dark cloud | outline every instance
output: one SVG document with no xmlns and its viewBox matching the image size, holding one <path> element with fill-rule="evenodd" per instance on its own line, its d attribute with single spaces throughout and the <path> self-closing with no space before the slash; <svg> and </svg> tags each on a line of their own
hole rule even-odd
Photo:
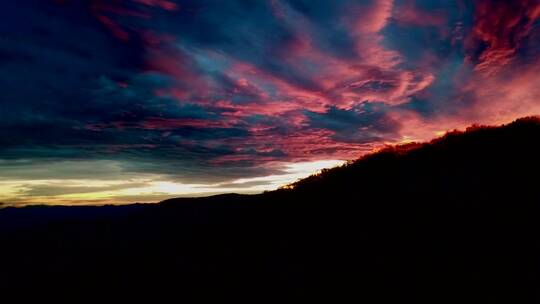
<svg viewBox="0 0 540 304">
<path fill-rule="evenodd" d="M 310 127 L 314 128 L 330 130 L 334 132 L 333 138 L 339 141 L 359 143 L 368 143 L 388 139 L 397 138 L 400 128 L 400 124 L 384 113 L 385 106 L 380 104 L 364 103 L 352 109 L 348 110 L 339 109 L 335 107 L 329 107 L 325 113 L 308 112 L 309 122 Z"/>
</svg>

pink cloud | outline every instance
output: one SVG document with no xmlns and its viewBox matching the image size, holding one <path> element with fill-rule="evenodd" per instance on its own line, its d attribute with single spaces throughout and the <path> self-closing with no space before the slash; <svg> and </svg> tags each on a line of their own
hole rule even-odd
<svg viewBox="0 0 540 304">
<path fill-rule="evenodd" d="M 367 34 L 372 33 L 377 33 L 385 27 L 389 19 L 392 15 L 392 11 L 394 4 L 394 0 L 376 0 L 369 5 L 354 5 L 347 7 L 347 11 L 344 15 L 347 23 L 352 23 L 354 28 L 355 32 Z"/>
<path fill-rule="evenodd" d="M 241 147 L 251 147 L 260 152 L 264 152 L 264 143 L 271 143 L 271 149 L 276 149 L 282 151 L 287 155 L 286 160 L 289 162 L 294 162 L 313 161 L 329 159 L 340 159 L 344 160 L 357 158 L 361 155 L 372 150 L 378 145 L 373 143 L 361 144 L 356 144 L 339 142 L 332 139 L 333 132 L 326 130 L 318 129 L 293 132 L 287 135 L 276 134 L 271 130 L 259 132 L 248 139 L 238 139 L 226 140 L 227 143 L 232 145 L 241 143 Z M 271 166 L 273 162 L 282 162 L 285 160 L 281 157 L 266 156 L 254 158 L 252 154 L 246 152 L 240 148 L 235 154 L 223 156 L 214 159 L 212 163 L 219 164 L 233 163 L 239 161 L 255 161 L 266 166 Z"/>
<path fill-rule="evenodd" d="M 521 43 L 531 32 L 533 23 L 540 15 L 540 4 L 534 1 L 502 2 L 479 1 L 473 28 L 470 37 L 465 37 L 461 23 L 448 30 L 448 36 L 455 44 L 464 39 L 466 50 L 473 50 L 480 42 L 488 45 L 471 68 L 474 72 L 466 84 L 456 81 L 456 101 L 466 104 L 451 115 L 427 118 L 408 110 L 390 109 L 387 115 L 402 126 L 397 137 L 376 140 L 368 144 L 343 143 L 334 139 L 334 131 L 309 129 L 304 111 L 323 113 L 331 106 L 348 110 L 363 102 L 381 102 L 391 106 L 406 103 L 414 96 L 434 97 L 424 91 L 436 81 L 434 67 L 439 61 L 427 52 L 415 68 L 406 68 L 400 65 L 405 59 L 400 53 L 384 46 L 381 32 L 390 20 L 406 25 L 417 26 L 443 26 L 448 22 L 443 13 L 422 11 L 411 2 L 396 8 L 392 0 L 380 0 L 368 5 L 349 6 L 343 13 L 342 25 L 350 32 L 358 59 L 341 58 L 322 49 L 316 43 L 317 30 L 308 18 L 295 14 L 280 2 L 273 1 L 273 12 L 295 36 L 269 54 L 293 73 L 314 83 L 312 87 L 300 85 L 276 72 L 223 53 L 213 54 L 211 50 L 199 49 L 190 50 L 199 55 L 228 64 L 223 74 L 232 81 L 226 88 L 198 70 L 191 57 L 175 46 L 175 38 L 151 32 L 143 32 L 148 45 L 146 70 L 170 76 L 175 81 L 172 87 L 162 89 L 161 94 L 176 97 L 179 102 L 187 101 L 223 109 L 222 120 L 149 118 L 137 127 L 156 130 L 188 127 L 203 128 L 227 128 L 244 122 L 247 117 L 261 115 L 287 122 L 287 134 L 276 134 L 273 123 L 251 123 L 247 128 L 251 135 L 247 138 L 224 138 L 216 141 L 240 148 L 236 154 L 218 158 L 215 162 L 224 162 L 254 159 L 247 151 L 265 154 L 267 143 L 285 153 L 289 161 L 302 161 L 326 159 L 353 159 L 367 151 L 393 141 L 420 141 L 429 139 L 449 129 L 466 127 L 474 122 L 489 124 L 507 122 L 518 116 L 529 115 L 540 109 L 537 102 L 540 98 L 540 78 L 536 74 L 540 64 L 535 63 L 518 71 L 512 64 Z M 126 35 L 119 26 L 105 17 L 102 21 L 118 36 L 126 40 Z M 170 9 L 162 6 L 168 1 L 136 0 L 142 4 Z M 277 158 L 267 154 L 256 160 L 262 162 L 273 162 Z M 467 62 L 472 65 L 473 57 Z M 124 128 L 131 126 L 115 125 Z M 120 13 L 113 10 L 108 13 Z"/>
<path fill-rule="evenodd" d="M 198 71 L 196 66 L 191 57 L 188 56 L 179 49 L 173 46 L 165 45 L 165 46 L 147 49 L 146 71 L 149 72 L 156 72 L 170 77 L 176 84 L 171 88 L 164 88 L 158 93 L 161 95 L 170 95 L 180 100 L 184 100 L 192 98 L 199 99 L 204 98 L 208 98 L 210 91 L 210 84 L 208 79 Z"/>
<path fill-rule="evenodd" d="M 424 11 L 420 9 L 415 6 L 414 2 L 408 1 L 403 5 L 396 8 L 394 13 L 392 17 L 393 20 L 400 24 L 414 26 L 441 26 L 446 25 L 447 21 L 446 17 L 443 12 Z"/>
<path fill-rule="evenodd" d="M 341 58 L 322 49 L 315 43 L 317 31 L 310 20 L 293 12 L 280 2 L 274 2 L 274 12 L 293 34 L 292 38 L 271 53 L 272 58 L 277 59 L 292 72 L 314 83 L 312 87 L 300 85 L 276 72 L 222 53 L 214 54 L 211 50 L 195 49 L 189 51 L 222 62 L 227 62 L 227 69 L 222 72 L 232 81 L 230 87 L 224 87 L 198 69 L 192 57 L 174 45 L 174 38 L 147 31 L 140 31 L 147 45 L 146 70 L 167 75 L 174 80 L 172 87 L 161 89 L 157 94 L 175 97 L 180 102 L 193 102 L 200 105 L 216 107 L 223 110 L 223 119 L 219 121 L 209 121 L 198 119 L 180 119 L 152 118 L 144 121 L 139 127 L 151 129 L 230 127 L 253 115 L 263 115 L 287 122 L 288 134 L 275 134 L 274 125 L 262 123 L 249 125 L 250 137 L 239 139 L 219 139 L 221 143 L 241 147 L 252 147 L 257 151 L 264 151 L 264 143 L 269 143 L 287 154 L 289 159 L 299 161 L 333 158 L 344 159 L 356 158 L 362 153 L 381 143 L 359 144 L 344 143 L 334 140 L 332 131 L 307 129 L 307 123 L 304 111 L 324 113 L 332 105 L 344 109 L 350 109 L 363 102 L 381 102 L 391 105 L 397 105 L 409 101 L 411 96 L 422 91 L 433 83 L 434 76 L 426 66 L 415 69 L 404 69 L 398 65 L 404 60 L 399 52 L 383 47 L 381 31 L 392 17 L 394 3 L 390 0 L 378 0 L 369 5 L 357 5 L 348 7 L 343 13 L 342 23 L 350 32 L 358 59 Z M 423 12 L 411 9 L 399 18 L 406 23 L 413 15 L 421 16 Z M 242 149 L 236 155 L 223 157 L 220 161 L 242 160 Z M 141 4 L 162 7 L 162 1 L 136 0 Z M 437 16 L 426 21 L 431 24 L 442 22 Z M 268 161 L 273 158 L 267 155 Z"/>
<path fill-rule="evenodd" d="M 464 110 L 472 117 L 472 121 L 490 124 L 498 124 L 510 121 L 518 117 L 526 116 L 540 113 L 540 75 L 537 73 L 540 68 L 540 61 L 537 60 L 526 65 L 516 68 L 504 67 L 498 74 L 491 77 L 486 77 L 483 75 L 473 79 L 463 90 L 470 95 L 474 96 L 474 103 L 471 107 Z M 478 71 L 480 74 L 485 71 Z"/>
</svg>

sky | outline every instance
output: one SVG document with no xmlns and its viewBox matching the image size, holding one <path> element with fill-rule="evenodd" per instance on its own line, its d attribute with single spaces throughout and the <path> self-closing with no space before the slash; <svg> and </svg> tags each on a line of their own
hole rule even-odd
<svg viewBox="0 0 540 304">
<path fill-rule="evenodd" d="M 487 0 L 367 0 L 363 1 L 327 0 L 25 0 L 1 2 L 0 16 L 0 205 L 54 204 L 95 204 L 153 202 L 172 197 L 207 195 L 228 192 L 251 193 L 272 190 L 327 167 L 339 165 L 385 145 L 428 140 L 450 130 L 476 124 L 502 124 L 523 116 L 540 114 L 540 0 L 491 1 Z"/>
</svg>

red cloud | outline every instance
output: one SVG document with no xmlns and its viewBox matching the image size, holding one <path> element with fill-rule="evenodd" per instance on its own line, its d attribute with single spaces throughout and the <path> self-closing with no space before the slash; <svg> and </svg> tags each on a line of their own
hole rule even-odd
<svg viewBox="0 0 540 304">
<path fill-rule="evenodd" d="M 176 10 L 180 7 L 177 4 L 171 1 L 165 0 L 132 0 L 135 2 L 143 4 L 150 6 L 153 6 L 160 7 L 167 10 L 174 11 L 172 10 Z"/>
<path fill-rule="evenodd" d="M 117 16 L 126 16 L 146 19 L 151 18 L 152 14 L 149 12 L 137 9 L 128 9 L 129 5 L 123 1 L 90 0 L 89 3 L 89 9 L 98 21 L 102 24 L 117 38 L 123 41 L 127 41 L 131 39 L 130 32 L 133 31 L 139 34 L 139 29 L 126 28 L 119 22 L 115 20 Z M 165 0 L 129 0 L 125 2 L 137 3 L 170 11 L 173 11 L 179 9 L 178 5 L 171 1 Z M 60 4 L 64 4 L 65 1 L 61 1 Z"/>
<path fill-rule="evenodd" d="M 479 0 L 477 4 L 475 23 L 472 36 L 468 43 L 469 48 L 475 48 L 479 42 L 485 43 L 487 47 L 480 55 L 475 70 L 487 76 L 491 76 L 498 72 L 507 65 L 514 59 L 516 52 L 522 42 L 529 34 L 532 28 L 533 23 L 540 15 L 540 2 L 532 0 L 508 1 L 495 1 Z"/>
<path fill-rule="evenodd" d="M 155 117 L 157 118 L 150 118 L 142 122 L 141 127 L 145 129 L 158 130 L 169 130 L 183 128 L 187 127 L 200 128 L 228 128 L 232 126 L 231 122 L 225 121 L 214 121 L 203 119 L 186 118 L 182 119 L 161 118 Z"/>
</svg>

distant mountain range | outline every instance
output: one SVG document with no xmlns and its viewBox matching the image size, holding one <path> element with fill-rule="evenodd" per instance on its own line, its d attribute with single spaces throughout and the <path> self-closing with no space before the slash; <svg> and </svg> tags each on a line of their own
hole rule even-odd
<svg viewBox="0 0 540 304">
<path fill-rule="evenodd" d="M 44 207 L 8 208 L 0 210 L 0 291 L 17 292 L 19 297 L 41 295 L 76 300 L 147 300 L 153 302 L 203 302 L 248 301 L 252 303 L 313 302 L 350 303 L 539 303 L 540 297 L 540 118 L 528 117 L 500 127 L 474 126 L 463 132 L 451 132 L 428 143 L 389 147 L 343 166 L 327 170 L 281 189 L 257 195 L 226 194 L 204 198 L 172 199 L 153 205 L 90 207 Z"/>
</svg>

